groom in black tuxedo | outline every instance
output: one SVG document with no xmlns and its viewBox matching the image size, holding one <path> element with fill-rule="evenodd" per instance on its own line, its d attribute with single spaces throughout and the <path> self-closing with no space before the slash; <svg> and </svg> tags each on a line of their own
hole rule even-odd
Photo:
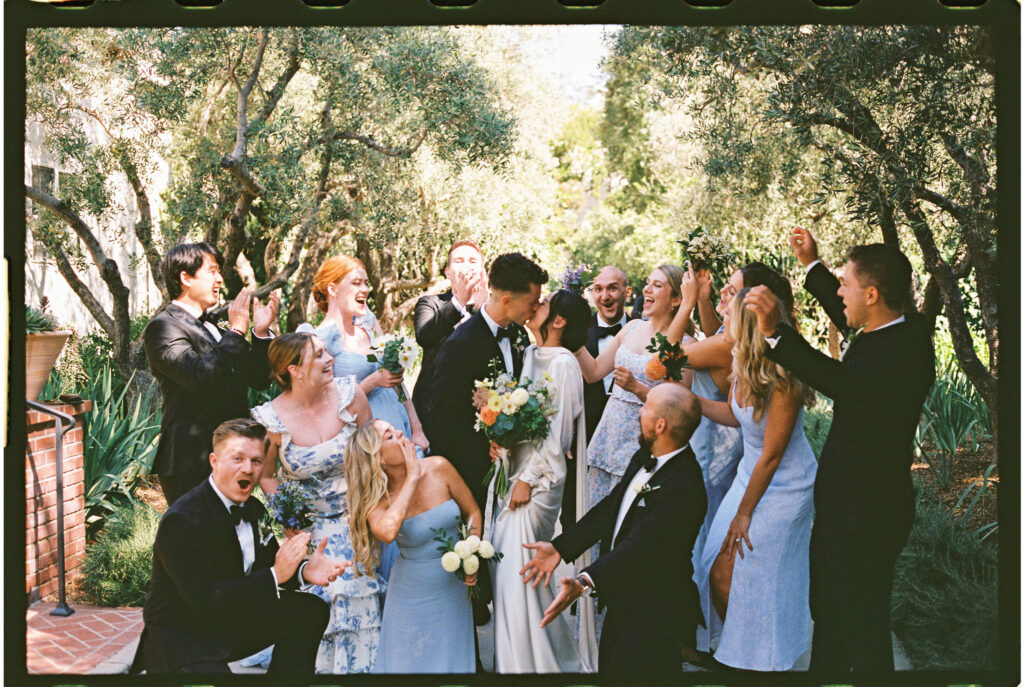
<svg viewBox="0 0 1024 687">
<path fill-rule="evenodd" d="M 914 494 L 910 474 L 914 438 L 924 402 L 935 377 L 931 330 L 925 317 L 911 308 L 911 265 L 897 248 L 882 244 L 854 246 L 848 252 L 841 283 L 818 259 L 816 242 L 807 230 L 797 227 L 788 240 L 807 271 L 805 285 L 850 343 L 839 361 L 813 349 L 791 326 L 779 323 L 775 298 L 765 286 L 752 288 L 743 304 L 757 314 L 759 327 L 769 344 L 767 356 L 834 401 L 832 424 L 821 455 L 815 483 L 815 516 L 810 545 L 810 604 L 814 626 L 810 669 L 817 671 L 892 671 L 894 667 L 891 641 L 890 602 L 896 560 L 907 539 L 914 518 Z"/>
<path fill-rule="evenodd" d="M 158 476 L 168 506 L 205 479 L 209 472 L 210 438 L 215 427 L 227 419 L 249 416 L 247 388 L 264 389 L 270 384 L 267 350 L 271 336 L 269 326 L 276 320 L 280 297 L 275 290 L 265 306 L 256 301 L 252 318 L 252 345 L 248 343 L 251 295 L 248 288 L 243 288 L 228 307 L 228 329 L 223 329 L 207 319 L 206 310 L 216 305 L 223 280 L 221 273 L 224 257 L 209 243 L 175 245 L 163 260 L 163 275 L 172 301 L 148 323 L 143 335 L 145 349 L 150 368 L 160 387 L 162 400 L 161 432 L 152 472 Z"/>
<path fill-rule="evenodd" d="M 640 450 L 635 454 L 617 486 L 574 525 L 551 541 L 523 545 L 537 552 L 521 571 L 525 582 L 546 584 L 561 560 L 573 561 L 600 539 L 602 555 L 575 577 L 564 578 L 558 595 L 545 612 L 542 628 L 585 592 L 597 594 L 598 602 L 608 608 L 599 648 L 599 672 L 608 675 L 668 679 L 679 676 L 683 659 L 696 661 L 695 645 L 697 625 L 703 623 L 690 555 L 708 506 L 701 468 L 687 442 L 702 418 L 698 398 L 681 384 L 663 384 L 652 388 L 640 413 Z"/>
<path fill-rule="evenodd" d="M 424 295 L 417 300 L 414 313 L 414 327 L 416 339 L 423 352 L 421 368 L 413 391 L 412 400 L 421 422 L 425 422 L 435 359 L 442 343 L 450 336 L 458 325 L 467 320 L 486 303 L 488 297 L 487 278 L 482 254 L 478 245 L 470 239 L 462 239 L 453 243 L 449 249 L 445 275 L 452 287 L 444 293 Z"/>
<path fill-rule="evenodd" d="M 153 548 L 152 577 L 143 612 L 145 625 L 140 647 L 148 673 L 180 672 L 229 673 L 228 663 L 275 645 L 269 673 L 312 673 L 319 644 L 329 620 L 329 607 L 320 597 L 295 590 L 301 585 L 325 585 L 340 576 L 350 563 L 332 561 L 323 555 L 326 537 L 311 558 L 304 560 L 310 535 L 302 532 L 279 546 L 272 533 L 262 538 L 258 524 L 266 509 L 251 493 L 261 474 L 266 450 L 266 428 L 251 419 L 232 419 L 220 425 L 213 434 L 210 477 L 175 502 L 162 517 Z"/>
<path fill-rule="evenodd" d="M 548 281 L 547 271 L 520 253 L 507 253 L 497 257 L 492 264 L 488 277 L 490 292 L 489 300 L 443 342 L 436 357 L 424 424 L 434 454 L 446 457 L 469 487 L 482 512 L 486 512 L 487 485 L 483 481 L 490 466 L 489 442 L 484 433 L 474 430 L 476 411 L 472 403 L 475 382 L 494 375 L 493 366 L 517 378 L 522 370 L 523 352 L 530 341 L 523 325 L 538 309 L 541 286 Z M 474 617 L 478 625 L 486 623 L 489 616 L 486 606 L 490 599 L 490 581 L 486 566 L 481 566 L 478 583 L 482 593 L 474 603 Z"/>
</svg>

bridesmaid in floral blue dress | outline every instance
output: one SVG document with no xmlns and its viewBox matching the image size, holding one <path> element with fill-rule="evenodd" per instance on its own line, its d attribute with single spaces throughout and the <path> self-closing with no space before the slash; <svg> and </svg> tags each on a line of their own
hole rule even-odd
<svg viewBox="0 0 1024 687">
<path fill-rule="evenodd" d="M 346 443 L 358 426 L 370 421 L 369 404 L 352 377 L 334 378 L 332 358 L 321 341 L 308 333 L 290 333 L 277 338 L 270 345 L 268 355 L 274 380 L 285 391 L 275 399 L 252 409 L 252 416 L 267 428 L 270 446 L 260 486 L 266 494 L 275 493 L 279 478 L 299 481 L 311 496 L 315 516 L 311 530 L 313 541 L 327 537 L 326 554 L 338 560 L 351 560 L 354 554 L 350 540 L 347 509 L 344 454 Z M 309 589 L 330 604 L 331 618 L 317 654 L 316 672 L 332 674 L 369 672 L 373 669 L 379 637 L 380 617 L 379 594 L 384 581 L 376 576 L 355 578 L 347 573 L 326 587 L 313 587 Z"/>
<path fill-rule="evenodd" d="M 373 342 L 381 333 L 377 320 L 366 304 L 370 287 L 365 268 L 359 260 L 351 256 L 339 255 L 327 259 L 318 270 L 314 278 L 312 294 L 319 308 L 326 313 L 323 322 L 315 329 L 309 324 L 300 325 L 298 331 L 311 331 L 322 339 L 335 360 L 334 374 L 338 377 L 354 375 L 369 401 L 372 417 L 383 420 L 401 430 L 416 446 L 418 455 L 422 456 L 429 445 L 411 400 L 406 393 L 406 402 L 400 402 L 397 390 L 403 384 L 403 377 L 392 373 L 367 360 Z M 391 544 L 384 549 L 379 572 L 386 581 L 398 553 L 397 545 Z"/>
<path fill-rule="evenodd" d="M 388 600 L 383 615 L 375 673 L 473 673 L 476 667 L 472 610 L 466 587 L 477 583 L 475 571 L 463 582 L 442 567 L 436 529 L 458 541 L 457 518 L 468 524 L 470 533 L 480 535 L 481 512 L 468 487 L 448 461 L 440 456 L 417 459 L 412 442 L 389 423 L 378 420 L 359 429 L 348 444 L 346 473 L 356 574 L 376 567 L 377 540 L 397 541 L 401 554 L 390 576 Z M 471 556 L 479 566 L 485 564 L 479 557 Z"/>
</svg>

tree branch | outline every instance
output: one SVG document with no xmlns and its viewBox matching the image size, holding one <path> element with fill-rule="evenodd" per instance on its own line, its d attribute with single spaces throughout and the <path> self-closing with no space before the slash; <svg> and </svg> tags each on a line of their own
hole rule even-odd
<svg viewBox="0 0 1024 687">
<path fill-rule="evenodd" d="M 47 250 L 54 259 L 58 270 L 69 286 L 80 299 L 83 304 L 105 333 L 113 341 L 115 334 L 115 324 L 113 319 L 108 315 L 91 290 L 79 277 L 75 271 L 65 251 L 58 247 L 47 246 Z"/>
<path fill-rule="evenodd" d="M 371 137 L 348 131 L 333 132 L 321 138 L 320 143 L 342 140 L 349 140 L 356 141 L 371 149 L 390 157 L 407 157 L 413 154 L 423 142 L 427 133 L 426 128 L 416 139 L 403 148 L 393 148 L 380 143 Z"/>
</svg>

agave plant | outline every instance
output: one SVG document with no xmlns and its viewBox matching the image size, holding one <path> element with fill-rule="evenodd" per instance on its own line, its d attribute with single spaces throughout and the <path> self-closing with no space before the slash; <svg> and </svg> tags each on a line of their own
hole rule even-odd
<svg viewBox="0 0 1024 687">
<path fill-rule="evenodd" d="M 158 405 L 153 402 L 154 387 L 135 398 L 134 404 L 126 400 L 132 379 L 120 389 L 115 388 L 111 366 L 106 365 L 87 394 L 93 405 L 85 420 L 86 426 L 83 466 L 84 470 L 87 537 L 92 539 L 110 515 L 133 502 L 140 476 L 147 474 L 152 465 L 157 446 L 160 423 Z"/>
<path fill-rule="evenodd" d="M 45 312 L 45 309 L 35 308 L 26 304 L 26 334 L 33 334 L 59 330 L 58 324 L 53 316 Z"/>
</svg>

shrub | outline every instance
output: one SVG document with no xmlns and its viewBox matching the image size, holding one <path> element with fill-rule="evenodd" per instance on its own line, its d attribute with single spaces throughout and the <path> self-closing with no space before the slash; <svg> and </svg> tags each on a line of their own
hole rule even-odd
<svg viewBox="0 0 1024 687">
<path fill-rule="evenodd" d="M 832 422 L 832 405 L 830 399 L 818 393 L 814 406 L 805 410 L 803 418 L 803 426 L 805 434 L 814 452 L 815 456 L 819 459 Z"/>
<path fill-rule="evenodd" d="M 86 394 L 92 402 L 92 410 L 85 416 L 84 471 L 87 538 L 91 539 L 103 528 L 104 522 L 111 514 L 133 502 L 139 477 L 148 473 L 155 456 L 160 426 L 160 412 L 154 400 L 154 387 L 136 398 L 133 405 L 125 401 L 130 386 L 126 384 L 118 390 L 115 386 L 112 364 L 108 363 Z"/>
<path fill-rule="evenodd" d="M 915 669 L 969 670 L 998 668 L 998 552 L 936 500 L 933 493 L 918 486 L 917 510 L 914 525 L 905 548 L 897 562 L 892 599 L 893 629 L 899 637 Z"/>
<path fill-rule="evenodd" d="M 152 569 L 152 548 L 161 514 L 147 504 L 137 501 L 122 509 L 109 519 L 105 528 L 94 543 L 87 546 L 83 571 L 82 590 L 90 603 L 101 606 L 142 606 L 145 600 Z"/>
</svg>

